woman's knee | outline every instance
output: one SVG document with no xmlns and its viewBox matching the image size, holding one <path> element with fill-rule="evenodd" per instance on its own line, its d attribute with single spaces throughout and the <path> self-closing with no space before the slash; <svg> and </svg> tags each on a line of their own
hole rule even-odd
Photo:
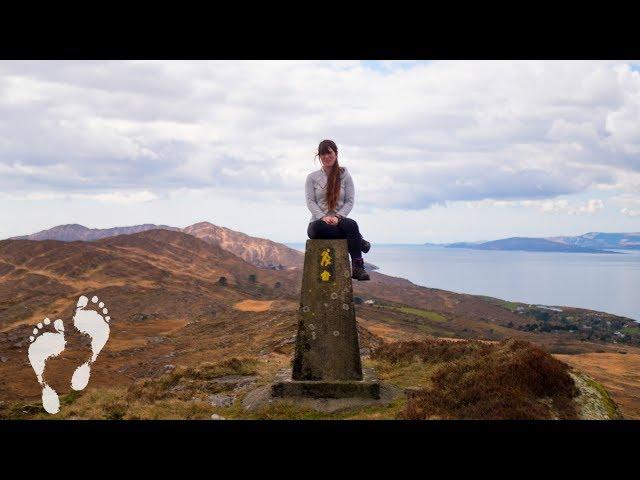
<svg viewBox="0 0 640 480">
<path fill-rule="evenodd" d="M 342 227 L 343 229 L 348 230 L 353 230 L 358 228 L 357 222 L 354 220 L 346 217 L 341 219 L 338 225 Z"/>
<path fill-rule="evenodd" d="M 313 239 L 317 236 L 316 231 L 316 230 L 312 224 L 309 224 L 307 231 L 307 234 L 310 239 Z"/>
</svg>

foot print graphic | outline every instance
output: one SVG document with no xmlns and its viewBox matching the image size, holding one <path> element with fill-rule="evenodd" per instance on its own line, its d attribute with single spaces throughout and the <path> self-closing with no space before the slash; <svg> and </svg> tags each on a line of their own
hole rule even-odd
<svg viewBox="0 0 640 480">
<path fill-rule="evenodd" d="M 46 318 L 33 329 L 33 335 L 29 337 L 30 343 L 28 350 L 28 357 L 32 367 L 42 388 L 42 403 L 45 410 L 49 413 L 54 414 L 59 411 L 60 404 L 57 392 L 47 384 L 43 377 L 46 363 L 48 359 L 58 356 L 65 348 L 66 343 L 64 335 L 64 326 L 62 320 L 58 319 L 53 322 L 53 328 L 55 332 L 48 331 L 44 332 L 43 328 L 51 323 L 50 318 Z"/>
<path fill-rule="evenodd" d="M 91 340 L 91 346 L 92 354 L 91 358 L 77 368 L 72 376 L 71 385 L 74 390 L 81 390 L 85 388 L 88 383 L 90 376 L 91 366 L 106 343 L 109 337 L 110 329 L 109 325 L 110 317 L 107 316 L 108 310 L 97 296 L 93 296 L 91 300 L 92 304 L 97 304 L 99 311 L 92 309 L 88 309 L 89 301 L 87 297 L 83 295 L 77 300 L 76 312 L 73 318 L 74 325 L 77 330 L 89 336 Z"/>
</svg>

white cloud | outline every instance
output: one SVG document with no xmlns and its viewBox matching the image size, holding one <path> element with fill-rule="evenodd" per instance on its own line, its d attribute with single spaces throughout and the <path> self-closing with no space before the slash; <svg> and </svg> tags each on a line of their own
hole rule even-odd
<svg viewBox="0 0 640 480">
<path fill-rule="evenodd" d="M 73 199 L 99 202 L 105 204 L 110 204 L 129 205 L 149 202 L 160 198 L 157 194 L 147 190 L 142 191 L 133 191 L 129 192 L 119 191 L 92 194 L 76 193 L 66 193 L 51 191 L 35 191 L 24 194 L 0 192 L 0 198 L 8 200 L 27 200 L 36 201 L 59 200 L 64 199 L 73 200 Z"/>
<path fill-rule="evenodd" d="M 335 138 L 340 148 L 340 161 L 350 168 L 361 208 L 423 209 L 442 202 L 471 200 L 528 201 L 545 211 L 592 215 L 603 207 L 599 204 L 565 205 L 553 199 L 594 189 L 631 191 L 640 181 L 640 161 L 640 74 L 623 61 L 481 61 L 383 62 L 378 71 L 359 62 L 285 61 L 159 61 L 22 62 L 4 61 L 0 63 L 0 191 L 23 194 L 48 190 L 114 203 L 148 201 L 178 189 L 224 189 L 237 198 L 251 195 L 300 201 L 305 176 L 319 165 L 313 162 L 314 150 L 320 138 Z"/>
<path fill-rule="evenodd" d="M 523 207 L 536 209 L 545 213 L 565 213 L 571 215 L 583 215 L 581 214 L 591 215 L 603 209 L 605 205 L 604 201 L 600 199 L 590 199 L 585 202 L 576 202 L 572 203 L 565 199 L 525 200 L 512 201 L 502 200 L 485 199 L 478 201 L 470 201 L 464 202 L 468 208 L 505 207 Z"/>
<path fill-rule="evenodd" d="M 89 195 L 85 194 L 80 194 L 72 195 L 72 197 L 91 200 L 95 200 L 104 203 L 111 203 L 125 205 L 149 202 L 159 198 L 158 196 L 151 192 L 144 190 L 146 191 L 123 193 L 125 192 L 114 192 L 110 193 Z"/>
<path fill-rule="evenodd" d="M 619 195 L 612 197 L 612 202 L 620 208 L 620 212 L 624 215 L 628 217 L 636 217 L 640 216 L 640 195 L 636 194 L 630 194 L 628 193 L 626 194 Z"/>
</svg>

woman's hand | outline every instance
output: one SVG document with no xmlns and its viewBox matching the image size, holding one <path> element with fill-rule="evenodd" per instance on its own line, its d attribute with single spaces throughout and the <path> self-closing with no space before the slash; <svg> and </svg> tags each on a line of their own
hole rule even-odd
<svg viewBox="0 0 640 480">
<path fill-rule="evenodd" d="M 326 223 L 332 225 L 337 225 L 339 220 L 338 217 L 329 215 L 325 216 L 321 219 Z"/>
</svg>

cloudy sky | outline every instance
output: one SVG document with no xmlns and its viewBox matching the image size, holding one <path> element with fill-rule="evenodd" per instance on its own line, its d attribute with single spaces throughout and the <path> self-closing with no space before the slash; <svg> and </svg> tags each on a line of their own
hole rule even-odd
<svg viewBox="0 0 640 480">
<path fill-rule="evenodd" d="M 339 146 L 339 163 L 350 168 L 357 196 L 350 217 L 357 220 L 366 239 L 380 243 L 413 243 L 495 239 L 508 236 L 578 235 L 590 231 L 640 231 L 640 61 L 251 61 L 29 61 L 0 61 L 0 238 L 31 233 L 62 224 L 78 223 L 94 229 L 152 223 L 183 227 L 202 220 L 278 242 L 305 242 L 309 214 L 303 197 L 306 174 L 321 167 L 314 155 L 319 140 L 331 137 Z"/>
</svg>

